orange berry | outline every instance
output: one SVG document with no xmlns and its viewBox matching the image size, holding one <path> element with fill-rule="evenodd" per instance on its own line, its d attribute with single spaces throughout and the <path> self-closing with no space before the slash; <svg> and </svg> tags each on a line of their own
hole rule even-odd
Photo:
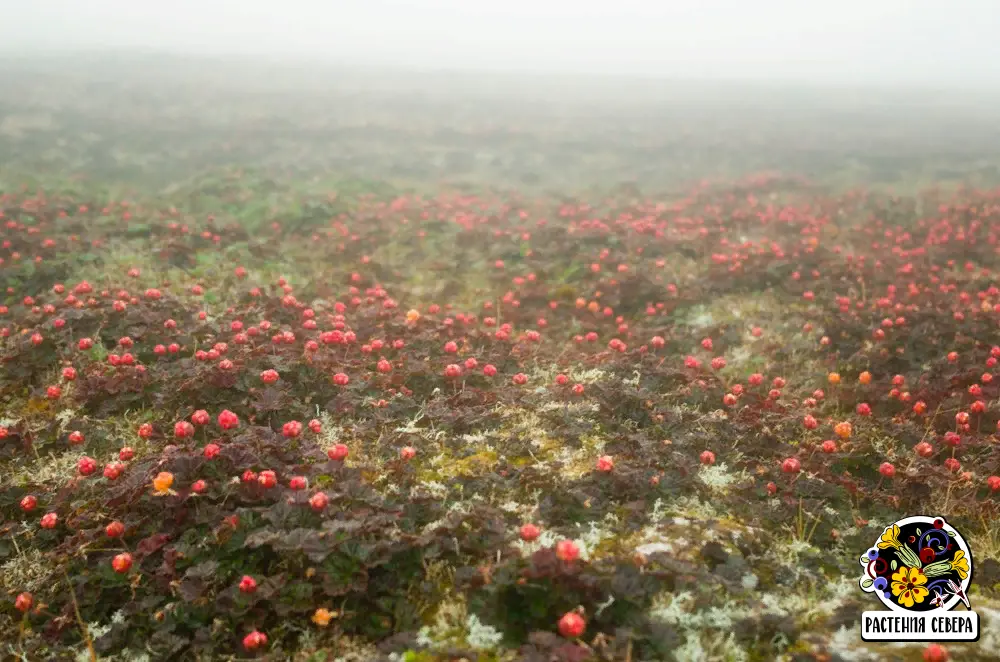
<svg viewBox="0 0 1000 662">
<path fill-rule="evenodd" d="M 173 483 L 174 477 L 172 473 L 168 472 L 160 472 L 153 480 L 153 487 L 156 492 L 163 493 L 168 492 Z"/>
</svg>

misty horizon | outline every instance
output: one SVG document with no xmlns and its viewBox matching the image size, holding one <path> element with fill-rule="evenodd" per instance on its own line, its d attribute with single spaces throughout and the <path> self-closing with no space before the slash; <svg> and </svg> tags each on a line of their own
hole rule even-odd
<svg viewBox="0 0 1000 662">
<path fill-rule="evenodd" d="M 136 5 L 119 0 L 97 0 L 81 5 L 64 0 L 41 0 L 9 10 L 0 31 L 0 54 L 22 58 L 79 53 L 155 54 L 429 71 L 628 77 L 687 80 L 914 86 L 955 86 L 1000 87 L 1000 44 L 990 33 L 1000 20 L 1000 9 L 988 2 L 968 0 L 947 5 L 923 1 L 844 2 L 834 6 L 816 6 L 784 0 L 772 0 L 747 6 L 730 0 L 718 0 L 693 6 L 662 6 L 630 0 L 615 3 L 513 0 L 497 7 L 463 3 L 457 0 L 377 1 L 329 7 L 292 1 L 284 3 L 180 0 L 166 7 Z"/>
</svg>

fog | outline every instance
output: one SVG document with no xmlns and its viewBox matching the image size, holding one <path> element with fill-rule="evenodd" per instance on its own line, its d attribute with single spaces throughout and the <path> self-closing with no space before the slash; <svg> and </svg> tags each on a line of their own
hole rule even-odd
<svg viewBox="0 0 1000 662">
<path fill-rule="evenodd" d="M 793 0 L 694 0 L 686 2 L 563 0 L 409 0 L 174 0 L 158 3 L 129 0 L 1 0 L 0 51 L 21 56 L 83 50 L 145 51 L 179 54 L 310 60 L 352 65 L 401 66 L 424 69 L 627 75 L 662 78 L 772 80 L 847 83 L 952 85 L 996 87 L 1000 81 L 1000 42 L 994 35 L 1000 24 L 1000 6 L 992 0 L 843 0 L 832 4 Z"/>
</svg>

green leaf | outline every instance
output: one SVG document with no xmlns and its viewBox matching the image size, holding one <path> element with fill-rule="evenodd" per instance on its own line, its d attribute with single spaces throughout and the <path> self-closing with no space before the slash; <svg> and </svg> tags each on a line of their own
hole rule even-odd
<svg viewBox="0 0 1000 662">
<path fill-rule="evenodd" d="M 866 589 L 870 588 L 874 583 L 874 580 L 870 579 L 866 579 L 862 584 L 862 588 Z"/>
<path fill-rule="evenodd" d="M 895 571 L 898 567 L 898 562 L 894 559 L 893 559 L 890 564 L 891 570 Z"/>
</svg>

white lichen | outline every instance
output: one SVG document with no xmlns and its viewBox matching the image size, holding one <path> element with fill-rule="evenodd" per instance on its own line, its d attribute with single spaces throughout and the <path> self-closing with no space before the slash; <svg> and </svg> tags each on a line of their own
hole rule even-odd
<svg viewBox="0 0 1000 662">
<path fill-rule="evenodd" d="M 59 424 L 59 430 L 61 433 L 66 431 L 67 427 L 71 421 L 77 417 L 77 411 L 74 409 L 63 409 L 56 413 L 54 417 Z"/>
<path fill-rule="evenodd" d="M 707 633 L 698 637 L 692 635 L 687 638 L 684 644 L 675 651 L 675 659 L 679 662 L 745 662 L 749 660 L 749 654 L 737 644 L 734 633 Z"/>
<path fill-rule="evenodd" d="M 716 465 L 702 465 L 698 473 L 698 479 L 710 489 L 714 492 L 721 493 L 725 493 L 730 486 L 749 480 L 749 476 L 745 471 L 737 472 L 731 472 L 725 463 Z"/>
<path fill-rule="evenodd" d="M 6 591 L 37 591 L 47 584 L 51 577 L 52 568 L 37 548 L 21 545 L 21 553 L 13 556 L 0 566 L 0 586 Z"/>
<path fill-rule="evenodd" d="M 409 495 L 413 498 L 425 494 L 433 498 L 442 499 L 448 495 L 448 489 L 446 485 L 436 481 L 424 481 L 412 487 Z"/>
<path fill-rule="evenodd" d="M 503 633 L 488 624 L 482 622 L 476 614 L 468 614 L 465 602 L 461 599 L 442 603 L 438 608 L 432 625 L 422 627 L 417 634 L 417 645 L 433 650 L 439 650 L 452 646 L 467 646 L 475 650 L 484 652 L 496 649 L 504 638 Z"/>
<path fill-rule="evenodd" d="M 466 633 L 466 641 L 471 648 L 481 651 L 488 651 L 496 649 L 504 637 L 503 633 L 489 625 L 481 622 L 479 618 L 474 614 L 470 614 L 467 619 L 465 625 Z"/>
<path fill-rule="evenodd" d="M 601 523 L 590 522 L 588 527 L 575 541 L 580 550 L 580 558 L 584 560 L 590 560 L 595 550 L 603 541 L 616 536 L 616 531 L 619 519 L 612 513 L 608 513 Z"/>
<path fill-rule="evenodd" d="M 552 400 L 544 403 L 537 410 L 542 412 L 563 411 L 571 415 L 587 418 L 586 414 L 593 414 L 599 412 L 601 406 L 597 403 L 591 402 L 561 402 Z"/>
<path fill-rule="evenodd" d="M 864 648 L 856 629 L 848 629 L 845 625 L 832 634 L 830 641 L 830 650 L 836 650 L 839 657 L 847 662 L 875 662 L 882 657 Z"/>
<path fill-rule="evenodd" d="M 684 643 L 675 650 L 675 659 L 694 662 L 698 660 L 741 661 L 748 659 L 748 653 L 738 645 L 731 630 L 734 624 L 752 615 L 751 610 L 728 601 L 720 606 L 694 611 L 695 597 L 690 591 L 675 594 L 665 594 L 655 599 L 649 617 L 675 626 L 684 636 Z"/>
</svg>

